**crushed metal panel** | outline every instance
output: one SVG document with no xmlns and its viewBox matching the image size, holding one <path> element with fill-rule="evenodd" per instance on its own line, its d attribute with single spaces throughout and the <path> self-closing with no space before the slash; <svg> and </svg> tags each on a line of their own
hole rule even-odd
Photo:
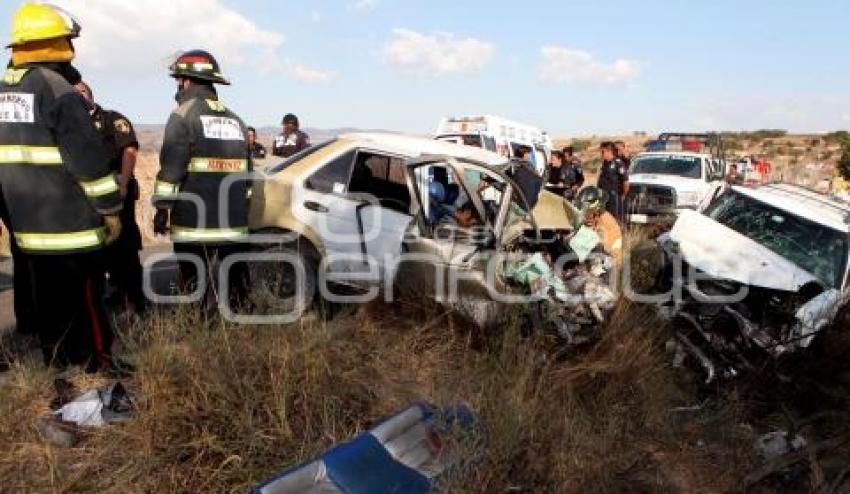
<svg viewBox="0 0 850 494">
<path fill-rule="evenodd" d="M 547 191 L 542 191 L 538 197 L 538 201 L 533 209 L 532 214 L 540 230 L 573 230 L 579 224 L 581 217 L 581 213 L 568 201 L 562 197 Z"/>
<path fill-rule="evenodd" d="M 476 456 L 480 454 L 480 428 L 471 410 L 464 406 L 441 408 L 423 404 L 408 408 L 382 422 L 374 428 L 330 449 L 317 459 L 292 467 L 252 490 L 251 494 L 321 494 L 366 492 L 373 493 L 430 493 L 436 488 L 441 476 L 448 471 L 463 475 Z M 460 443 L 473 447 L 471 451 L 460 450 Z"/>
<path fill-rule="evenodd" d="M 538 201 L 532 211 L 533 218 L 539 231 L 572 231 L 580 226 L 582 218 L 581 212 L 567 200 L 560 196 L 544 190 L 538 197 Z M 535 228 L 529 217 L 524 220 L 513 223 L 503 232 L 502 239 L 503 244 L 510 244 L 526 232 Z"/>
<path fill-rule="evenodd" d="M 797 346 L 803 348 L 807 348 L 811 343 L 816 335 L 830 323 L 835 319 L 838 311 L 842 304 L 842 293 L 833 289 L 826 291 L 800 307 L 795 316 L 798 322 L 791 336 L 797 341 Z"/>
<path fill-rule="evenodd" d="M 684 210 L 669 235 L 669 239 L 677 243 L 678 250 L 688 264 L 712 277 L 783 291 L 797 291 L 804 285 L 814 282 L 820 284 L 816 277 L 771 250 L 700 213 L 694 211 Z"/>
</svg>

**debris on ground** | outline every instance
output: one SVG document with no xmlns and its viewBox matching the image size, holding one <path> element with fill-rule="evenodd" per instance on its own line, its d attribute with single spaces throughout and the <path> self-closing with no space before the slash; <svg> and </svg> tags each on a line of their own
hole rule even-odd
<svg viewBox="0 0 850 494">
<path fill-rule="evenodd" d="M 54 417 L 62 421 L 84 427 L 99 427 L 127 420 L 131 415 L 135 408 L 131 397 L 120 381 L 100 388 L 92 389 L 67 402 L 68 393 L 73 391 L 73 386 L 58 379 L 55 384 L 58 392 L 62 393 L 53 401 L 61 407 L 54 413 Z"/>
<path fill-rule="evenodd" d="M 462 452 L 470 439 L 474 441 L 475 421 L 471 411 L 465 406 L 440 409 L 427 405 L 415 405 L 386 420 L 368 432 L 330 450 L 317 459 L 286 470 L 280 476 L 257 487 L 252 494 L 287 494 L 321 492 L 366 492 L 378 494 L 403 492 L 413 494 L 430 492 L 449 471 L 456 471 L 469 460 Z"/>
<path fill-rule="evenodd" d="M 606 322 L 617 301 L 617 296 L 610 286 L 610 277 L 616 269 L 615 260 L 609 255 L 590 255 L 599 243 L 599 237 L 589 230 L 585 240 L 581 240 L 577 253 L 580 259 L 580 263 L 563 268 L 559 274 L 545 253 L 537 252 L 522 260 L 506 263 L 504 270 L 505 277 L 544 303 L 545 322 L 553 325 L 557 333 L 569 346 L 583 344 L 594 339 L 592 332 Z"/>
<path fill-rule="evenodd" d="M 807 443 L 800 434 L 790 437 L 787 431 L 780 430 L 768 433 L 758 438 L 755 445 L 756 450 L 763 459 L 767 461 L 771 460 L 789 453 L 798 451 L 805 447 Z"/>
</svg>

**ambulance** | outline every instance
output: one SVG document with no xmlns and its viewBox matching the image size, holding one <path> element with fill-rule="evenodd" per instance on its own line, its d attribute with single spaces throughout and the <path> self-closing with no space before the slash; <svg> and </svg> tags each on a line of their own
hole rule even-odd
<svg viewBox="0 0 850 494">
<path fill-rule="evenodd" d="M 525 149 L 530 151 L 529 160 L 539 174 L 543 174 L 554 146 L 547 133 L 538 128 L 497 116 L 486 115 L 482 116 L 448 117 L 441 120 L 435 134 L 435 139 L 465 145 L 482 148 L 486 150 L 498 153 L 508 158 L 519 158 L 521 150 Z"/>
</svg>

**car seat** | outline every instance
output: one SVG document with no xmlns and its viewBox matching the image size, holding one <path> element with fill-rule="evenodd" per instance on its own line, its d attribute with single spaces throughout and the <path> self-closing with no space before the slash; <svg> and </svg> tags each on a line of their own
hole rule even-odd
<svg viewBox="0 0 850 494">
<path fill-rule="evenodd" d="M 435 224 L 451 212 L 445 208 L 445 203 L 447 195 L 445 186 L 441 183 L 436 181 L 432 181 L 429 186 L 429 222 Z"/>
</svg>

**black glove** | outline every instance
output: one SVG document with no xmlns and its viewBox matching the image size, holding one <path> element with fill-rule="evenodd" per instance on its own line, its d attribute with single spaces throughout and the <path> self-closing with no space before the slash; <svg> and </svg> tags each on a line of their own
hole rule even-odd
<svg viewBox="0 0 850 494">
<path fill-rule="evenodd" d="M 168 234 L 169 228 L 169 211 L 166 209 L 157 209 L 153 222 L 153 230 L 156 235 L 164 235 Z"/>
</svg>

